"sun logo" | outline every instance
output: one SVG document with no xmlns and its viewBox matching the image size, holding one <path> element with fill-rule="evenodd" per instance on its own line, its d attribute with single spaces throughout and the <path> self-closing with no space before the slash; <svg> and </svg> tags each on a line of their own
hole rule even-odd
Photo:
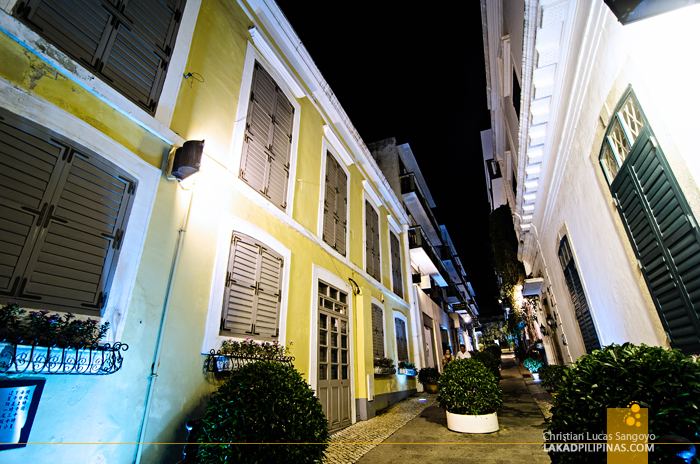
<svg viewBox="0 0 700 464">
<path fill-rule="evenodd" d="M 624 417 L 624 421 L 627 426 L 634 427 L 632 426 L 641 427 L 641 422 L 637 420 L 641 418 L 640 412 L 641 408 L 639 404 L 633 401 L 628 406 L 628 411 Z"/>
</svg>

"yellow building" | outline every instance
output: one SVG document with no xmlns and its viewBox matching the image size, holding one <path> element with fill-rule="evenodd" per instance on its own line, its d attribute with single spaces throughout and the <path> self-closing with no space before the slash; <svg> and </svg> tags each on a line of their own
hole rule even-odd
<svg viewBox="0 0 700 464">
<path fill-rule="evenodd" d="M 0 161 L 1 165 L 0 305 L 14 300 L 26 308 L 96 317 L 112 326 L 106 341 L 128 343 L 121 369 L 107 376 L 49 375 L 46 370 L 19 377 L 46 379 L 29 440 L 40 444 L 0 452 L 4 463 L 21 463 L 41 455 L 43 462 L 90 462 L 173 462 L 182 447 L 153 444 L 184 441 L 186 420 L 200 416 L 208 398 L 220 383 L 202 370 L 206 354 L 228 339 L 290 342 L 294 363 L 320 397 L 332 430 L 373 416 L 376 409 L 416 392 L 415 377 L 399 374 L 375 376 L 373 360 L 378 355 L 420 363 L 416 347 L 422 322 L 412 301 L 408 244 L 409 216 L 278 6 L 271 1 L 180 0 L 113 4 L 107 0 L 18 2 L 0 0 Z M 180 182 L 172 179 L 168 162 L 186 141 L 204 141 L 200 172 Z M 61 447 L 51 443 L 96 443 Z"/>
</svg>

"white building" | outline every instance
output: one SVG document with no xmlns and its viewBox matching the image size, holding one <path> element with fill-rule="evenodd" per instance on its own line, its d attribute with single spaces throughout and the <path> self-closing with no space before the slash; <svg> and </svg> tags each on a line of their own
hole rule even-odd
<svg viewBox="0 0 700 464">
<path fill-rule="evenodd" d="M 700 99 L 694 88 L 698 73 L 697 59 L 688 53 L 697 41 L 694 29 L 700 18 L 700 5 L 669 11 L 645 11 L 643 4 L 619 20 L 602 0 L 589 1 L 481 0 L 489 110 L 492 122 L 491 142 L 484 141 L 484 160 L 497 159 L 502 175 L 501 191 L 496 193 L 494 180 L 489 177 L 492 206 L 502 194 L 511 208 L 526 271 L 544 279 L 540 323 L 550 315 L 558 327 L 551 334 L 566 363 L 600 346 L 626 342 L 675 347 L 687 353 L 700 353 L 700 239 L 696 218 L 700 210 L 700 153 L 694 137 L 700 118 L 696 110 Z"/>
</svg>

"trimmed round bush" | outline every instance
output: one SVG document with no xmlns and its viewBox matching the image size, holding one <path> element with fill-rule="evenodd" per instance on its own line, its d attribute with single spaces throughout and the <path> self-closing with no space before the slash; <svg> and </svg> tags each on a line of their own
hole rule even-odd
<svg viewBox="0 0 700 464">
<path fill-rule="evenodd" d="M 486 350 L 480 351 L 470 352 L 471 358 L 479 361 L 483 363 L 486 368 L 489 369 L 496 379 L 501 379 L 500 367 L 501 361 L 500 351 L 496 356 L 492 350 Z"/>
<path fill-rule="evenodd" d="M 654 434 L 657 438 L 666 435 L 682 437 L 694 443 L 700 442 L 700 364 L 678 350 L 627 343 L 623 345 L 613 344 L 591 354 L 582 356 L 570 369 L 564 369 L 561 382 L 557 389 L 558 394 L 554 399 L 551 424 L 547 431 L 548 442 L 559 443 L 566 441 L 558 438 L 556 434 L 574 433 L 595 436 L 607 433 L 607 408 L 625 408 L 635 401 L 643 408 L 648 408 L 649 434 Z M 549 453 L 553 463 L 599 463 L 603 457 L 600 453 Z M 666 462 L 661 457 L 649 454 L 649 462 Z"/>
<path fill-rule="evenodd" d="M 555 365 L 542 366 L 538 371 L 540 375 L 541 384 L 544 388 L 549 389 L 556 391 L 559 385 L 562 381 L 564 373 L 567 370 L 567 366 Z"/>
<path fill-rule="evenodd" d="M 453 414 L 481 415 L 495 412 L 501 407 L 503 393 L 498 381 L 489 369 L 476 359 L 470 358 L 453 361 L 446 366 L 438 382 L 439 391 L 437 400 L 440 407 Z"/>
<path fill-rule="evenodd" d="M 418 376 L 417 378 L 418 382 L 424 385 L 433 385 L 437 384 L 440 377 L 440 373 L 437 368 L 431 367 L 427 367 L 419 369 Z"/>
<path fill-rule="evenodd" d="M 198 439 L 199 445 L 197 457 L 199 463 L 241 462 L 258 463 L 321 463 L 328 439 L 328 424 L 320 402 L 298 371 L 292 367 L 273 361 L 260 361 L 248 364 L 230 374 L 229 378 L 209 400 L 203 420 L 204 426 Z M 253 445 L 245 443 L 282 443 L 265 445 Z"/>
</svg>

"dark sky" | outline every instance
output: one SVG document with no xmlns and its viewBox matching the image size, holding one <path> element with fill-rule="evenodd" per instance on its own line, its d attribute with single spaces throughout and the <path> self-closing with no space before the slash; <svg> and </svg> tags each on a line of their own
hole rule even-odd
<svg viewBox="0 0 700 464">
<path fill-rule="evenodd" d="M 462 2 L 462 12 L 455 9 L 439 10 L 397 2 L 323 2 L 315 0 L 276 0 L 362 137 L 366 144 L 393 136 L 398 144 L 409 143 L 416 158 L 437 206 L 435 213 L 439 223 L 446 225 L 474 289 L 481 314 L 486 316 L 493 309 L 497 294 L 494 273 L 490 265 L 488 234 L 488 205 L 479 132 L 491 127 L 487 108 L 484 57 L 481 28 L 480 1 Z"/>
</svg>

